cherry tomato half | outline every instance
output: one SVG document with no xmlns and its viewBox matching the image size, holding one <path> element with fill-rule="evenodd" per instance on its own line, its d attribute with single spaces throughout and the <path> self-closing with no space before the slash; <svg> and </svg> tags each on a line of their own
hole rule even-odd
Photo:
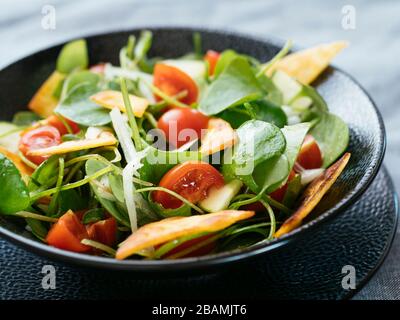
<svg viewBox="0 0 400 320">
<path fill-rule="evenodd" d="M 83 224 L 79 220 L 77 216 L 71 211 L 69 211 L 62 216 L 58 220 L 52 227 L 48 233 L 45 241 L 50 245 L 62 249 L 75 252 L 86 252 L 91 250 L 91 247 L 85 245 L 81 243 L 81 239 L 89 238 L 88 234 Z"/>
<path fill-rule="evenodd" d="M 23 134 L 19 143 L 19 149 L 24 155 L 28 159 L 35 164 L 39 165 L 49 157 L 47 156 L 34 156 L 28 155 L 28 152 L 32 150 L 40 149 L 58 145 L 61 143 L 61 137 L 59 131 L 55 127 L 51 126 L 44 126 L 31 130 L 30 130 Z"/>
<path fill-rule="evenodd" d="M 207 128 L 208 123 L 209 119 L 207 116 L 196 110 L 188 108 L 173 108 L 164 113 L 159 119 L 157 125 L 160 130 L 162 130 L 165 135 L 165 138 L 173 145 L 178 148 L 188 142 L 192 140 L 201 138 L 201 130 Z M 191 129 L 192 131 L 187 130 L 187 132 L 181 130 L 185 129 Z"/>
<path fill-rule="evenodd" d="M 206 198 L 209 188 L 213 186 L 218 188 L 223 186 L 224 182 L 223 176 L 212 166 L 207 163 L 199 161 L 189 161 L 178 165 L 177 165 L 167 172 L 160 181 L 159 186 L 172 190 L 191 202 L 196 203 Z M 182 203 L 180 200 L 165 192 L 161 191 L 155 191 L 153 194 L 153 200 L 161 205 L 165 208 L 175 209 L 180 207 Z"/>
<path fill-rule="evenodd" d="M 305 169 L 314 169 L 322 167 L 322 154 L 320 149 L 316 141 L 313 136 L 307 135 L 303 143 L 299 154 L 297 160 L 298 164 Z"/>
<path fill-rule="evenodd" d="M 198 89 L 197 85 L 193 79 L 188 75 L 179 69 L 175 67 L 160 63 L 156 63 L 154 70 L 153 79 L 153 84 L 162 91 L 166 94 L 170 96 L 174 96 L 183 91 L 187 91 L 187 95 L 179 100 L 184 103 L 189 105 L 197 101 L 198 95 Z M 156 96 L 156 99 L 161 100 L 160 98 Z"/>
<path fill-rule="evenodd" d="M 112 217 L 107 219 L 96 222 L 86 227 L 90 239 L 104 244 L 109 246 L 113 246 L 116 240 L 117 224 L 115 219 Z"/>
<path fill-rule="evenodd" d="M 61 136 L 68 133 L 68 130 L 61 120 L 55 115 L 51 115 L 51 116 L 47 118 L 47 123 L 51 126 L 55 127 L 59 132 Z M 64 118 L 66 122 L 67 122 L 71 129 L 74 134 L 79 132 L 80 130 L 79 126 L 74 122 L 66 118 Z"/>
<path fill-rule="evenodd" d="M 210 76 L 214 74 L 215 68 L 217 63 L 220 56 L 220 53 L 212 50 L 208 50 L 204 58 L 207 61 L 209 65 L 209 74 Z"/>
</svg>

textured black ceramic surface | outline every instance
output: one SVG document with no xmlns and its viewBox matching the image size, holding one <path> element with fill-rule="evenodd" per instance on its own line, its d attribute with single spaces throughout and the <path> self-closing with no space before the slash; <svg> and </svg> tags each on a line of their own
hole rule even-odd
<svg viewBox="0 0 400 320">
<path fill-rule="evenodd" d="M 315 231 L 314 226 L 322 226 L 322 222 L 330 219 L 353 203 L 364 192 L 375 176 L 381 164 L 385 147 L 384 127 L 381 118 L 372 101 L 359 85 L 350 77 L 341 71 L 330 67 L 315 83 L 319 91 L 327 102 L 332 112 L 339 115 L 349 126 L 351 132 L 349 150 L 352 154 L 349 164 L 330 192 L 326 195 L 321 203 L 316 209 L 309 222 L 281 239 L 273 241 L 269 244 L 258 245 L 251 248 L 198 258 L 190 258 L 177 261 L 137 261 L 133 260 L 117 261 L 112 259 L 76 254 L 56 249 L 31 240 L 21 224 L 0 217 L 0 235 L 28 249 L 53 258 L 82 265 L 123 270 L 169 272 L 179 270 L 193 271 L 247 258 L 275 250 L 295 239 Z M 220 51 L 230 48 L 255 57 L 263 61 L 270 59 L 280 48 L 279 42 L 260 40 L 249 37 L 222 32 L 182 28 L 153 28 L 154 41 L 150 56 L 176 57 L 192 50 L 192 35 L 194 31 L 200 31 L 203 39 L 203 49 L 212 49 Z M 38 87 L 55 68 L 55 61 L 61 46 L 56 46 L 33 55 L 13 64 L 0 72 L 0 93 L 1 119 L 10 119 L 17 110 L 22 110 Z M 118 64 L 118 49 L 125 44 L 127 38 L 130 33 L 138 34 L 138 29 L 131 32 L 124 32 L 87 37 L 91 63 L 106 61 Z"/>
<path fill-rule="evenodd" d="M 368 190 L 357 203 L 334 219 L 323 225 L 314 232 L 291 244 L 251 262 L 230 269 L 222 268 L 216 273 L 206 275 L 156 279 L 137 277 L 133 274 L 73 268 L 37 257 L 6 242 L 0 240 L 0 299 L 123 299 L 134 298 L 155 300 L 159 298 L 170 299 L 240 298 L 251 299 L 263 298 L 274 299 L 340 299 L 349 297 L 359 290 L 381 262 L 389 249 L 396 228 L 397 218 L 397 200 L 387 171 L 383 169 Z M 54 265 L 56 270 L 56 290 L 43 290 L 41 286 L 43 266 L 48 264 Z M 346 265 L 353 265 L 356 271 L 356 290 L 346 290 L 342 288 L 341 283 L 343 277 L 342 268 Z"/>
</svg>

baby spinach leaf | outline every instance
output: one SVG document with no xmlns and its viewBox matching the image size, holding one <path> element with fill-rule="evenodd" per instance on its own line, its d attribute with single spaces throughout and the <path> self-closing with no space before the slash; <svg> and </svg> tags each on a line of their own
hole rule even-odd
<svg viewBox="0 0 400 320">
<path fill-rule="evenodd" d="M 96 222 L 105 219 L 104 209 L 102 208 L 95 208 L 90 210 L 89 210 L 83 215 L 82 219 L 82 223 L 85 224 L 95 223 Z"/>
<path fill-rule="evenodd" d="M 327 112 L 325 112 L 320 115 L 320 119 L 316 125 L 311 129 L 310 134 L 316 139 L 319 146 L 322 152 L 323 158 L 323 167 L 326 168 L 336 160 L 346 149 L 348 145 L 349 139 L 349 129 L 346 123 L 342 119 L 335 115 Z"/>
<path fill-rule="evenodd" d="M 190 216 L 191 214 L 191 209 L 189 205 L 185 204 L 184 203 L 181 207 L 174 209 L 167 209 L 165 208 L 160 204 L 152 200 L 151 192 L 149 192 L 148 199 L 148 201 L 152 209 L 160 216 L 164 218 L 166 218 L 178 216 Z"/>
<path fill-rule="evenodd" d="M 302 144 L 305 137 L 310 128 L 310 123 L 302 123 L 293 125 L 289 126 L 286 126 L 281 130 L 285 137 L 286 141 L 286 145 L 285 154 L 288 160 L 289 164 L 289 169 L 292 169 L 296 160 Z"/>
<path fill-rule="evenodd" d="M 61 94 L 62 98 L 66 98 L 65 97 L 72 89 L 78 85 L 85 84 L 91 84 L 95 87 L 97 85 L 100 79 L 99 75 L 96 74 L 87 70 L 83 70 L 81 71 L 77 71 L 72 73 L 65 79 Z"/>
<path fill-rule="evenodd" d="M 283 205 L 284 205 L 289 208 L 292 208 L 298 198 L 299 197 L 302 190 L 301 177 L 300 175 L 296 175 L 292 180 L 288 182 L 288 186 L 283 200 Z"/>
<path fill-rule="evenodd" d="M 230 107 L 236 106 L 248 101 L 254 100 L 262 96 L 263 92 L 247 60 L 242 57 L 237 57 L 229 63 L 216 80 L 213 81 L 206 91 L 199 105 L 199 110 L 208 115 L 214 115 Z"/>
<path fill-rule="evenodd" d="M 79 124 L 86 126 L 100 126 L 108 124 L 111 120 L 109 116 L 109 110 L 106 109 L 98 105 L 89 99 L 89 97 L 98 91 L 97 86 L 86 82 L 75 86 L 58 106 L 55 111 L 65 117 Z"/>
<path fill-rule="evenodd" d="M 262 192 L 270 193 L 277 189 L 288 176 L 290 171 L 289 168 L 289 163 L 287 157 L 283 154 L 263 162 L 256 167 L 252 175 L 245 182 L 252 191 L 257 193 Z"/>
<path fill-rule="evenodd" d="M 320 118 L 321 114 L 328 112 L 328 107 L 325 101 L 324 100 L 316 90 L 312 87 L 307 85 L 303 85 L 302 91 L 300 95 L 301 96 L 307 96 L 311 98 L 313 102 L 310 108 L 301 114 L 301 119 L 303 122 L 316 120 L 316 119 Z"/>
<path fill-rule="evenodd" d="M 9 214 L 17 212 L 26 209 L 30 204 L 30 198 L 28 189 L 21 176 L 19 171 L 11 161 L 2 154 L 0 154 L 0 186 L 1 184 L 0 193 L 0 213 Z"/>
<path fill-rule="evenodd" d="M 74 211 L 83 210 L 88 208 L 88 197 L 86 194 L 80 195 L 77 191 L 76 189 L 72 189 L 68 190 L 65 190 L 60 192 L 59 198 L 60 198 L 59 210 L 62 214 L 70 209 Z"/>
<path fill-rule="evenodd" d="M 86 42 L 83 38 L 78 40 L 72 41 L 63 46 L 57 60 L 57 71 L 67 74 L 76 69 L 84 69 L 88 67 L 89 61 Z"/>
<path fill-rule="evenodd" d="M 51 182 L 52 180 L 54 185 L 56 182 L 56 178 L 58 174 L 59 156 L 55 155 L 45 161 L 41 164 L 36 169 L 31 176 L 28 186 L 29 191 L 32 192 L 38 189 L 43 185 L 51 187 Z"/>
<path fill-rule="evenodd" d="M 217 78 L 228 65 L 235 59 L 239 57 L 239 54 L 233 50 L 229 49 L 222 52 L 217 62 L 214 72 L 214 77 Z"/>
<path fill-rule="evenodd" d="M 13 118 L 12 123 L 18 126 L 29 126 L 38 121 L 41 120 L 41 117 L 34 113 L 29 111 L 21 111 L 14 114 Z"/>
<path fill-rule="evenodd" d="M 281 91 L 276 87 L 272 80 L 265 75 L 262 75 L 258 77 L 257 78 L 261 86 L 267 93 L 267 99 L 271 101 L 273 103 L 279 106 L 283 104 L 283 95 Z"/>
<path fill-rule="evenodd" d="M 271 102 L 265 99 L 261 99 L 249 103 L 252 110 L 255 115 L 255 119 L 271 123 L 279 127 L 283 127 L 287 122 L 287 117 L 283 110 L 278 106 Z M 231 125 L 235 129 L 239 127 L 245 122 L 252 119 L 252 116 L 241 106 L 236 107 L 225 110 L 221 113 L 218 116 L 226 121 L 228 121 Z"/>
<path fill-rule="evenodd" d="M 130 222 L 126 211 L 122 210 L 121 206 L 118 205 L 118 203 L 103 196 L 99 186 L 92 182 L 90 184 L 94 193 L 95 193 L 97 199 L 104 208 L 120 223 L 125 226 L 130 227 Z M 92 159 L 87 161 L 85 166 L 87 175 L 91 175 L 102 169 L 107 165 L 97 160 Z"/>
<path fill-rule="evenodd" d="M 222 167 L 222 171 L 227 180 L 230 180 L 237 177 L 247 183 L 252 180 L 251 175 L 257 165 L 267 160 L 280 155 L 284 152 L 286 143 L 283 135 L 279 128 L 272 124 L 257 120 L 251 120 L 246 122 L 237 129 L 237 133 L 239 141 L 235 148 L 231 159 L 225 159 L 231 161 L 226 161 Z"/>
<path fill-rule="evenodd" d="M 48 230 L 45 226 L 44 222 L 34 219 L 26 218 L 28 219 L 25 219 L 33 234 L 33 235 L 39 239 L 44 242 L 48 232 Z"/>
</svg>

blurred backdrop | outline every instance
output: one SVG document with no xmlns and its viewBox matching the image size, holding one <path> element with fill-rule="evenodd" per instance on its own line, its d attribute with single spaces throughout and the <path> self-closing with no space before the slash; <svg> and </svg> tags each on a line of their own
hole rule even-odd
<svg viewBox="0 0 400 320">
<path fill-rule="evenodd" d="M 38 50 L 69 39 L 97 33 L 147 26 L 201 26 L 210 28 L 227 29 L 261 37 L 277 37 L 283 39 L 292 39 L 297 46 L 306 47 L 322 42 L 344 39 L 350 41 L 351 45 L 333 63 L 351 74 L 362 84 L 371 95 L 384 117 L 387 132 L 388 144 L 385 163 L 393 177 L 398 190 L 400 190 L 400 70 L 398 61 L 400 56 L 400 1 L 394 0 L 379 1 L 371 0 L 320 1 L 316 0 L 301 1 L 289 0 L 195 0 L 42 0 L 1 0 L 0 21 L 0 68 L 20 58 Z M 394 257 L 399 255 L 400 246 L 396 245 L 379 274 L 367 285 L 371 290 L 382 294 L 385 290 L 384 279 L 389 280 L 398 268 Z M 55 28 L 43 28 L 43 18 L 49 8 L 45 6 L 49 4 L 55 13 Z M 357 297 L 363 298 L 363 290 Z"/>
</svg>

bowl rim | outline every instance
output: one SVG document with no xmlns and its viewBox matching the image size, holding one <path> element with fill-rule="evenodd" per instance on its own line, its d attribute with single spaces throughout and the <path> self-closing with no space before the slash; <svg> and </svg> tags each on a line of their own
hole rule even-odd
<svg viewBox="0 0 400 320">
<path fill-rule="evenodd" d="M 377 117 L 379 128 L 379 134 L 378 138 L 381 142 L 377 149 L 377 156 L 374 163 L 370 165 L 371 170 L 368 169 L 356 188 L 332 207 L 310 221 L 280 238 L 256 244 L 250 247 L 198 257 L 173 260 L 118 260 L 110 258 L 77 253 L 59 249 L 15 233 L 5 228 L 0 225 L 0 236 L 21 247 L 40 255 L 56 260 L 82 266 L 121 271 L 154 272 L 171 272 L 183 270 L 202 270 L 212 267 L 253 258 L 265 253 L 274 251 L 302 237 L 324 223 L 335 217 L 357 201 L 370 185 L 378 173 L 383 161 L 387 143 L 384 122 L 381 114 L 370 95 L 354 77 L 333 65 L 329 65 L 332 69 L 340 73 L 358 86 L 371 105 Z M 103 32 L 86 34 L 66 39 L 20 58 L 0 68 L 1 72 L 34 56 L 38 56 L 46 51 L 54 49 L 70 41 L 81 38 L 92 39 L 108 36 L 118 35 L 122 33 L 137 32 L 146 29 L 154 31 L 183 31 L 198 32 L 243 38 L 257 42 L 282 47 L 284 41 L 274 37 L 260 37 L 227 29 L 196 27 L 153 25 L 122 29 L 110 32 Z"/>
</svg>

